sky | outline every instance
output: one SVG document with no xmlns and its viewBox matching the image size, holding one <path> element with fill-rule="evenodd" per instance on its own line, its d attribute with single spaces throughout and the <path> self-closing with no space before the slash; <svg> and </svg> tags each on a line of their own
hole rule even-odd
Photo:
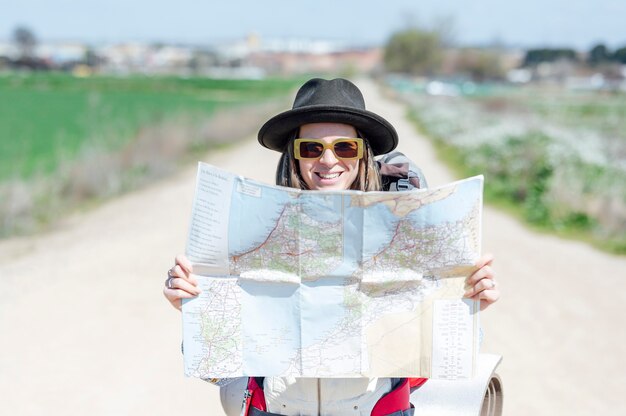
<svg viewBox="0 0 626 416">
<path fill-rule="evenodd" d="M 10 40 L 13 31 L 19 24 L 30 28 L 41 41 L 75 40 L 94 43 L 115 41 L 138 41 L 209 44 L 223 41 L 240 39 L 252 33 L 264 38 L 281 38 L 292 37 L 344 41 L 352 44 L 383 45 L 393 32 L 414 24 L 426 27 L 436 26 L 438 22 L 447 21 L 455 42 L 462 45 L 477 45 L 497 42 L 506 45 L 528 47 L 572 47 L 585 50 L 598 43 L 604 43 L 611 48 L 626 46 L 626 0 L 528 0 L 518 1 L 496 0 L 315 0 L 223 0 L 215 1 L 169 0 L 0 0 L 0 40 Z"/>
</svg>

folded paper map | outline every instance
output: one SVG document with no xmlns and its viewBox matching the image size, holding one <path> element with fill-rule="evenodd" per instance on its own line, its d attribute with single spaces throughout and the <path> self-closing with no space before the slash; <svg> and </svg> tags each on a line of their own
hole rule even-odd
<svg viewBox="0 0 626 416">
<path fill-rule="evenodd" d="M 476 362 L 478 331 L 477 302 L 462 298 L 465 278 L 473 272 L 480 248 L 483 177 L 478 176 L 436 188 L 398 192 L 306 191 L 264 184 L 200 163 L 186 252 L 192 263 L 202 294 L 182 304 L 185 375 L 206 378 L 249 376 L 339 377 L 426 377 L 451 379 L 471 377 Z"/>
</svg>

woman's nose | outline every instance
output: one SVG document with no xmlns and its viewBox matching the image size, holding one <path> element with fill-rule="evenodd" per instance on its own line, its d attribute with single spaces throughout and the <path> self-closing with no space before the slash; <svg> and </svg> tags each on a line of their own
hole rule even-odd
<svg viewBox="0 0 626 416">
<path fill-rule="evenodd" d="M 321 157 L 320 158 L 320 162 L 326 165 L 332 165 L 337 163 L 338 161 L 333 152 L 331 149 L 325 149 Z"/>
</svg>

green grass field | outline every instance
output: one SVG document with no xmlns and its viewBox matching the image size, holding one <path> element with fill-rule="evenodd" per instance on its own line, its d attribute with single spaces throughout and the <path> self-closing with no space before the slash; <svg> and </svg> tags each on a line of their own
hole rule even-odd
<svg viewBox="0 0 626 416">
<path fill-rule="evenodd" d="M 140 76 L 124 77 L 100 77 L 78 78 L 65 74 L 36 74 L 0 74 L 0 182 L 12 178 L 27 179 L 38 173 L 47 174 L 54 171 L 62 160 L 71 160 L 79 151 L 84 144 L 89 143 L 113 150 L 132 140 L 141 127 L 153 125 L 183 114 L 187 117 L 208 117 L 217 109 L 257 102 L 285 94 L 299 84 L 301 80 L 217 80 L 201 78 L 149 77 Z"/>
</svg>

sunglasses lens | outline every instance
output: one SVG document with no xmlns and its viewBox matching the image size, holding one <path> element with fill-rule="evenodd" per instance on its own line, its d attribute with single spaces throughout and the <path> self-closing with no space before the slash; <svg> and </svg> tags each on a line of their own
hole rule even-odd
<svg viewBox="0 0 626 416">
<path fill-rule="evenodd" d="M 337 157 L 342 158 L 356 158 L 358 155 L 359 145 L 358 147 L 358 142 L 354 141 L 344 141 L 335 143 L 334 148 L 334 152 Z"/>
<path fill-rule="evenodd" d="M 300 146 L 299 149 L 301 157 L 306 158 L 316 158 L 320 157 L 323 153 L 324 149 L 323 145 L 321 143 L 313 142 L 300 142 Z"/>
</svg>

